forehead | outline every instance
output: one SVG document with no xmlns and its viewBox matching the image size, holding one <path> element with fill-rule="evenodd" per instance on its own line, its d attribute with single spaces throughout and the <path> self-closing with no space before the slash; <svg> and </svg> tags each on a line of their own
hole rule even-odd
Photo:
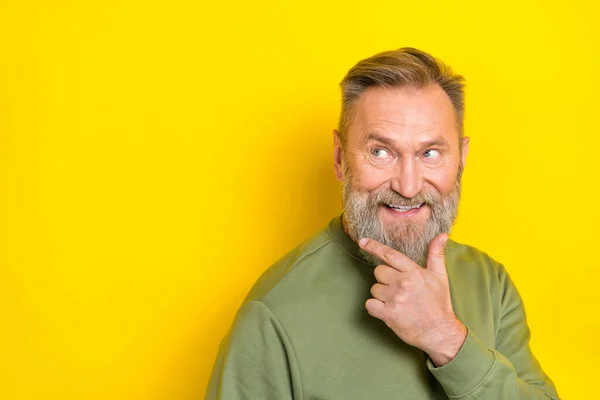
<svg viewBox="0 0 600 400">
<path fill-rule="evenodd" d="M 431 85 L 423 88 L 391 88 L 371 87 L 364 91 L 358 100 L 356 105 L 354 119 L 348 132 L 349 136 L 359 138 L 373 131 L 383 130 L 398 133 L 414 133 L 431 131 L 444 136 L 458 136 L 456 117 L 451 101 L 444 91 L 437 85 Z"/>
</svg>

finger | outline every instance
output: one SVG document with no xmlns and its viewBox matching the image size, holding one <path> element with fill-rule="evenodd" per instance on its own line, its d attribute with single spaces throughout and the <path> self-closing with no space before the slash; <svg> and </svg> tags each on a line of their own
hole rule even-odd
<svg viewBox="0 0 600 400">
<path fill-rule="evenodd" d="M 395 269 L 387 265 L 383 265 L 378 265 L 374 270 L 374 275 L 378 282 L 384 284 L 388 285 L 391 281 L 393 276 L 399 272 Z"/>
<path fill-rule="evenodd" d="M 374 298 L 383 302 L 387 302 L 389 298 L 389 290 L 390 290 L 389 286 L 378 283 L 377 283 L 372 286 L 370 290 L 371 294 Z"/>
<path fill-rule="evenodd" d="M 385 319 L 384 318 L 385 312 L 385 307 L 384 303 L 379 300 L 371 298 L 366 301 L 365 307 L 370 315 L 381 320 Z"/>
<path fill-rule="evenodd" d="M 442 233 L 432 240 L 429 247 L 427 265 L 427 269 L 432 272 L 436 273 L 442 276 L 447 276 L 445 261 L 445 254 L 444 250 L 448 239 L 448 234 Z"/>
<path fill-rule="evenodd" d="M 415 262 L 405 255 L 387 246 L 372 239 L 363 238 L 359 240 L 359 246 L 363 249 L 398 271 L 409 271 L 419 267 Z"/>
</svg>

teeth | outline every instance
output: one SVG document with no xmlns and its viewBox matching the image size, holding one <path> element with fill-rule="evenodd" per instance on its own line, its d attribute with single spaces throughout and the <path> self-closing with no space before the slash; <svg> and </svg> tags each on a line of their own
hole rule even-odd
<svg viewBox="0 0 600 400">
<path fill-rule="evenodd" d="M 401 206 L 397 206 L 389 205 L 389 207 L 396 209 L 403 212 L 413 209 L 418 208 L 422 206 L 422 202 L 421 204 L 413 206 L 407 207 Z"/>
</svg>

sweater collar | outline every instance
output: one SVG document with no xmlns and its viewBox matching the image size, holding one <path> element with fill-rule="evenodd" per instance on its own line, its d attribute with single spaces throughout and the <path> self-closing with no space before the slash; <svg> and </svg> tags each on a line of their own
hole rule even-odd
<svg viewBox="0 0 600 400">
<path fill-rule="evenodd" d="M 336 243 L 342 247 L 351 255 L 360 261 L 366 263 L 370 265 L 364 258 L 361 254 L 359 245 L 347 234 L 343 227 L 342 221 L 343 213 L 333 219 L 329 224 L 327 230 L 330 235 Z"/>
</svg>

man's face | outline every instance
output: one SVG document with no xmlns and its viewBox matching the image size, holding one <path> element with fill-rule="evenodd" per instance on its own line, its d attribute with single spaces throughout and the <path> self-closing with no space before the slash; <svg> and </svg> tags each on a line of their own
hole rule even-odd
<svg viewBox="0 0 600 400">
<path fill-rule="evenodd" d="M 468 148 L 468 137 L 460 142 L 455 113 L 451 101 L 439 86 L 432 85 L 425 88 L 368 88 L 361 96 L 356 105 L 354 118 L 348 130 L 345 143 L 342 148 L 338 134 L 334 132 L 334 156 L 336 176 L 342 182 L 345 226 L 354 241 L 364 237 L 372 238 L 404 253 L 422 266 L 426 263 L 428 245 L 434 237 L 443 232 L 449 232 L 455 218 L 460 194 L 460 179 Z M 364 252 L 368 260 L 375 263 L 380 262 Z"/>
</svg>

